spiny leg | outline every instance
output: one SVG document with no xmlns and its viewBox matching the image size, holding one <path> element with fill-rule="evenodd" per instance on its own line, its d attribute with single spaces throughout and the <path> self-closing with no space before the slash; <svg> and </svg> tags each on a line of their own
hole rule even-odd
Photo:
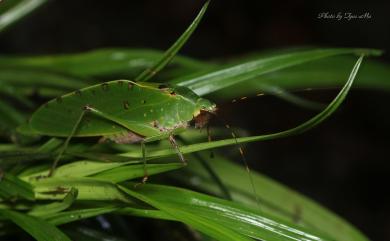
<svg viewBox="0 0 390 241">
<path fill-rule="evenodd" d="M 103 118 L 110 120 L 127 128 L 125 124 L 124 124 L 117 118 L 101 111 L 90 106 L 86 106 L 86 110 L 87 108 L 90 112 L 95 114 Z M 149 140 L 145 139 L 141 141 L 141 149 L 143 162 L 144 168 L 144 176 L 141 183 L 136 184 L 135 186 L 137 186 L 140 184 L 144 184 L 148 179 L 147 167 L 146 154 L 146 148 L 145 143 L 149 142 L 147 141 Z"/>
<path fill-rule="evenodd" d="M 72 129 L 70 134 L 67 138 L 59 153 L 56 157 L 49 171 L 48 176 L 49 177 L 51 177 L 53 174 L 55 170 L 55 169 L 59 162 L 63 154 L 67 148 L 72 137 L 73 137 L 77 130 L 85 114 L 88 110 L 85 106 L 80 115 Z"/>
<path fill-rule="evenodd" d="M 97 109 L 96 109 L 91 106 L 87 104 L 83 108 L 83 110 L 80 116 L 74 126 L 70 134 L 67 138 L 59 154 L 56 158 L 48 175 L 49 176 L 53 175 L 55 169 L 60 159 L 67 148 L 71 138 L 73 137 L 79 126 L 86 112 L 92 113 L 103 118 L 111 121 L 124 127 L 128 128 L 125 124 L 120 121 L 120 119 L 114 117 Z"/>
<path fill-rule="evenodd" d="M 145 143 L 143 140 L 141 143 L 142 158 L 143 162 L 144 174 L 142 181 L 143 185 L 148 179 L 147 167 L 146 152 L 146 148 Z"/>
<path fill-rule="evenodd" d="M 187 163 L 182 153 L 181 152 L 177 143 L 173 136 L 174 135 L 169 135 L 169 140 L 171 144 L 174 148 L 180 159 L 184 165 L 187 165 Z"/>
<path fill-rule="evenodd" d="M 141 149 L 143 164 L 144 175 L 142 179 L 141 183 L 137 183 L 136 182 L 135 187 L 137 187 L 146 183 L 149 177 L 148 174 L 147 167 L 146 150 L 146 145 L 145 145 L 148 141 L 148 139 L 145 139 L 140 142 L 141 144 Z"/>
<path fill-rule="evenodd" d="M 139 183 L 135 185 L 136 187 L 140 185 L 140 184 L 144 184 L 147 182 L 148 178 L 147 165 L 146 152 L 146 148 L 145 143 L 149 142 L 148 141 L 148 139 L 144 139 L 146 140 L 141 141 L 141 147 L 143 163 L 144 171 L 144 176 L 141 183 Z M 174 148 L 179 157 L 183 164 L 184 165 L 188 164 L 187 163 L 182 153 L 181 152 L 177 143 L 173 136 L 174 135 L 169 135 L 169 140 L 171 144 Z"/>
</svg>

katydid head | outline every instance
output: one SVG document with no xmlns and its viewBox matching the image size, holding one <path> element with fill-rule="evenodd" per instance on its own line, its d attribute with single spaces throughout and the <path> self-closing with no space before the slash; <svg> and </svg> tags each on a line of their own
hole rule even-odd
<svg viewBox="0 0 390 241">
<path fill-rule="evenodd" d="M 216 112 L 217 108 L 216 109 L 216 104 L 207 99 L 203 98 L 198 98 L 196 103 L 197 107 L 200 111 L 207 112 L 214 114 Z"/>
<path fill-rule="evenodd" d="M 171 91 L 171 95 L 175 95 L 176 96 L 178 95 L 186 99 L 191 102 L 195 105 L 192 113 L 193 119 L 196 128 L 201 128 L 205 126 L 208 122 L 212 115 L 216 113 L 217 109 L 216 104 L 209 100 L 204 98 L 200 97 L 190 89 L 186 87 L 182 86 L 179 86 L 171 85 L 169 91 Z"/>
<path fill-rule="evenodd" d="M 195 115 L 194 119 L 196 128 L 201 128 L 208 124 L 209 120 L 210 120 L 211 116 L 215 114 L 217 109 L 216 106 L 216 104 L 206 99 L 202 98 L 199 97 L 196 102 L 197 108 L 195 108 L 199 111 L 197 115 Z"/>
</svg>

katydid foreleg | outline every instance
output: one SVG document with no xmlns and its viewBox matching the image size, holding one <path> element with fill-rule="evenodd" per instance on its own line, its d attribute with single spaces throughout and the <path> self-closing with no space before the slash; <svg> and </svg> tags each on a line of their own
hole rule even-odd
<svg viewBox="0 0 390 241">
<path fill-rule="evenodd" d="M 170 135 L 169 136 L 169 140 L 171 144 L 174 148 L 180 159 L 185 166 L 187 164 L 185 159 L 182 153 L 181 152 L 179 147 L 175 139 L 172 134 Z"/>
<path fill-rule="evenodd" d="M 142 156 L 144 167 L 144 176 L 142 180 L 142 183 L 145 183 L 148 179 L 147 167 L 146 150 L 146 146 L 145 144 L 149 142 L 155 141 L 155 137 L 148 137 L 150 138 L 145 138 L 145 139 L 141 141 L 141 148 Z M 184 165 L 186 165 L 187 164 L 185 159 L 179 148 L 179 147 L 173 135 L 174 134 L 169 134 L 169 140 L 172 146 L 175 150 L 183 164 Z"/>
</svg>

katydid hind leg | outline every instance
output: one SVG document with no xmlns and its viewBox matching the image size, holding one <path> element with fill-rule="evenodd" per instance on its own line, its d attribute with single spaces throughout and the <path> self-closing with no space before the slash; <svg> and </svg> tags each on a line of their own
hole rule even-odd
<svg viewBox="0 0 390 241">
<path fill-rule="evenodd" d="M 144 175 L 142 179 L 142 182 L 135 185 L 137 186 L 140 184 L 145 184 L 148 179 L 147 165 L 146 154 L 146 147 L 145 143 L 149 141 L 147 139 L 143 139 L 140 143 L 141 143 L 141 150 L 143 163 Z M 88 110 L 92 113 L 93 113 L 101 117 L 114 122 L 125 127 L 125 125 L 123 125 L 123 123 L 118 122 L 118 120 L 110 115 L 90 106 L 87 105 L 86 108 Z"/>
<path fill-rule="evenodd" d="M 208 142 L 211 142 L 212 140 L 210 126 L 208 123 L 206 127 Z M 214 153 L 212 149 L 210 152 L 210 158 L 214 158 Z"/>
<path fill-rule="evenodd" d="M 142 179 L 142 182 L 143 184 L 147 182 L 148 178 L 147 166 L 146 153 L 146 149 L 145 142 L 143 141 L 141 141 L 141 147 L 142 157 L 143 163 L 144 175 Z"/>
<path fill-rule="evenodd" d="M 48 176 L 49 177 L 51 177 L 54 173 L 55 170 L 60 160 L 67 148 L 71 139 L 75 134 L 81 122 L 85 115 L 85 114 L 88 110 L 87 108 L 83 108 L 83 109 L 75 124 L 72 129 L 70 134 L 66 139 L 60 151 L 56 157 L 49 171 Z"/>
<path fill-rule="evenodd" d="M 80 124 L 84 117 L 87 112 L 101 117 L 108 120 L 112 121 L 117 124 L 125 127 L 124 125 L 117 120 L 113 118 L 108 114 L 101 111 L 87 104 L 87 105 L 84 106 L 82 111 L 74 126 L 71 131 L 70 135 L 67 138 L 64 144 L 56 158 L 53 163 L 48 175 L 49 177 L 53 175 L 55 169 L 63 154 L 66 150 L 72 137 L 74 136 Z"/>
</svg>

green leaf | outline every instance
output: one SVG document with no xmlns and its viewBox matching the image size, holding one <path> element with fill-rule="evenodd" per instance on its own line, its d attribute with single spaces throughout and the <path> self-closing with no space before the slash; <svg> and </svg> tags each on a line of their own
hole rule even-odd
<svg viewBox="0 0 390 241">
<path fill-rule="evenodd" d="M 56 149 L 60 147 L 63 143 L 64 141 L 54 137 L 52 138 L 51 138 L 41 146 L 37 149 L 37 152 L 46 153 L 51 152 Z"/>
<path fill-rule="evenodd" d="M 86 159 L 99 161 L 104 162 L 123 162 L 136 163 L 140 163 L 139 158 L 134 159 L 130 157 L 124 157 L 119 155 L 113 154 L 104 153 L 92 152 L 75 152 L 67 150 L 67 152 L 66 153 L 75 157 L 84 158 Z M 128 146 L 130 145 L 125 145 Z"/>
<path fill-rule="evenodd" d="M 62 212 L 58 213 L 42 215 L 44 216 L 40 217 L 44 219 L 48 222 L 55 225 L 60 225 L 80 220 L 96 216 L 113 212 L 119 209 L 119 207 L 111 206 L 106 206 L 104 207 L 92 208 L 75 210 Z"/>
<path fill-rule="evenodd" d="M 337 240 L 354 241 L 366 241 L 368 240 L 361 232 L 332 212 L 311 200 L 283 185 L 278 183 L 267 177 L 258 173 L 252 171 L 251 173 L 259 200 L 261 209 L 264 213 L 281 218 L 284 220 L 296 222 L 302 226 L 311 227 Z M 258 207 L 248 175 L 247 170 L 240 166 L 219 156 L 215 156 L 209 164 L 219 177 L 221 177 L 225 186 L 229 189 L 234 201 L 248 205 L 254 208 Z M 179 172 L 175 175 L 185 182 L 198 190 L 219 194 L 220 190 L 213 180 L 200 164 L 199 162 L 193 160 L 183 172 Z M 190 182 L 195 179 L 198 181 Z"/>
<path fill-rule="evenodd" d="M 125 166 L 119 167 L 99 173 L 93 176 L 94 178 L 101 179 L 109 181 L 116 183 L 121 182 L 132 179 L 142 177 L 145 175 L 143 165 L 129 165 Z M 147 164 L 147 172 L 148 176 L 154 175 L 160 173 L 178 169 L 183 167 L 183 163 L 169 163 L 167 164 Z"/>
<path fill-rule="evenodd" d="M 99 179 L 115 183 L 142 177 L 145 175 L 143 164 L 137 164 L 141 161 L 115 162 L 106 163 L 93 161 L 84 160 L 82 161 L 78 161 L 63 165 L 57 168 L 52 178 L 74 178 L 91 176 L 92 178 Z M 168 163 L 166 164 L 147 164 L 147 171 L 149 176 L 177 169 L 183 167 L 183 163 Z M 33 180 L 48 176 L 48 171 L 46 168 L 44 171 L 34 172 L 30 171 L 22 174 L 22 179 L 33 183 L 37 182 Z"/>
<path fill-rule="evenodd" d="M 0 55 L 0 68 L 9 70 L 16 72 L 19 70 L 37 72 L 52 72 L 65 76 L 70 76 L 77 77 L 82 80 L 88 80 L 92 77 L 122 79 L 120 78 L 130 79 L 134 78 L 141 70 L 152 67 L 155 62 L 162 58 L 163 53 L 161 51 L 148 49 L 111 48 L 109 49 L 99 49 L 86 52 L 71 54 L 54 55 L 50 56 L 14 56 Z M 190 72 L 206 68 L 211 64 L 206 64 L 196 60 L 181 56 L 176 56 L 172 63 L 172 70 L 175 69 L 180 72 Z"/>
<path fill-rule="evenodd" d="M 70 239 L 55 226 L 39 218 L 34 217 L 17 212 L 9 210 L 0 210 L 0 214 L 5 218 L 9 219 L 20 227 L 28 233 L 38 241 L 70 241 Z"/>
<path fill-rule="evenodd" d="M 2 85 L 6 85 L 11 86 L 15 89 L 22 93 L 27 94 L 32 94 L 34 91 L 42 89 L 45 91 L 56 90 L 63 94 L 65 90 L 66 91 L 70 91 L 84 87 L 88 81 L 78 76 L 66 75 L 49 70 L 34 69 L 28 68 L 12 68 L 8 67 L 4 68 L 0 66 L 0 80 Z"/>
<path fill-rule="evenodd" d="M 8 27 L 22 18 L 27 15 L 46 2 L 48 0 L 25 0 L 17 1 L 13 0 L 15 1 L 5 1 L 8 2 L 17 2 L 17 4 L 13 5 L 5 10 L 8 10 L 5 12 L 1 11 L 0 14 L 0 33 L 6 29 Z"/>
<path fill-rule="evenodd" d="M 190 225 L 202 232 L 218 240 L 248 240 L 248 237 L 264 240 L 329 240 L 329 239 L 317 233 L 310 232 L 301 227 L 274 218 L 264 214 L 259 210 L 249 208 L 244 205 L 183 189 L 159 185 L 152 185 L 150 184 L 138 189 L 131 189 L 122 187 L 121 189 L 133 196 L 165 212 L 177 220 Z"/>
<path fill-rule="evenodd" d="M 2 199 L 19 198 L 23 198 L 29 200 L 34 200 L 34 194 L 32 186 L 28 183 L 11 174 L 7 173 L 1 173 L 0 182 L 0 196 Z"/>
<path fill-rule="evenodd" d="M 134 163 L 139 163 L 134 161 L 130 162 L 119 162 L 105 163 L 93 161 L 84 160 L 82 161 L 77 161 L 67 164 L 61 166 L 57 168 L 52 177 L 82 177 L 89 176 L 95 174 L 121 166 Z M 31 173 L 28 175 L 23 175 L 23 179 L 26 180 L 33 179 L 37 177 L 44 176 L 48 175 L 49 170 L 45 170 L 37 173 Z"/>
<path fill-rule="evenodd" d="M 218 240 L 227 241 L 252 240 L 230 229 L 223 225 L 220 225 L 219 222 L 213 221 L 209 219 L 196 214 L 191 213 L 188 208 L 181 208 L 177 205 L 173 205 L 173 203 L 168 203 L 161 200 L 157 200 L 147 195 L 143 195 L 142 193 L 131 190 L 122 186 L 119 186 L 122 190 L 130 195 L 143 201 L 165 212 L 179 221 L 185 223 L 214 238 Z M 150 190 L 151 186 L 150 184 L 142 188 L 143 191 Z M 182 195 L 178 196 L 175 195 L 177 199 L 181 199 L 184 197 Z M 179 194 L 176 191 L 175 194 Z"/>
<path fill-rule="evenodd" d="M 30 163 L 35 161 L 40 160 L 46 159 L 52 157 L 52 154 L 48 153 L 43 153 L 30 149 L 25 150 L 21 149 L 22 150 L 16 150 L 0 152 L 0 163 L 5 166 L 14 166 L 18 164 L 30 162 Z"/>
<path fill-rule="evenodd" d="M 0 126 L 3 126 L 9 128 L 14 128 L 25 121 L 25 117 L 17 110 L 16 109 L 0 99 L 0 112 L 1 116 L 0 121 Z"/>
<path fill-rule="evenodd" d="M 348 71 L 355 62 L 354 56 L 334 56 L 324 59 L 320 59 L 273 72 L 243 82 L 220 90 L 212 94 L 212 97 L 221 100 L 230 100 L 239 96 L 253 96 L 259 93 L 263 92 L 267 93 L 267 87 L 291 91 L 308 91 L 310 90 L 336 88 L 343 85 Z M 390 74 L 390 69 L 388 65 L 371 59 L 366 59 L 359 70 L 359 74 L 354 82 L 354 87 L 359 88 L 386 91 L 390 91 L 390 82 L 388 81 Z"/>
<path fill-rule="evenodd" d="M 165 212 L 160 210 L 144 209 L 129 207 L 124 207 L 126 208 L 121 208 L 116 211 L 116 213 L 123 215 L 128 215 L 141 217 L 158 219 L 174 221 L 178 221 L 172 216 L 171 216 Z"/>
<path fill-rule="evenodd" d="M 261 75 L 279 70 L 296 65 L 300 65 L 312 61 L 319 59 L 337 55 L 354 54 L 369 54 L 376 55 L 381 53 L 377 50 L 361 49 L 341 49 L 318 49 L 295 52 L 294 53 L 282 54 L 251 61 L 245 63 L 227 67 L 222 67 L 217 70 L 186 77 L 174 80 L 172 82 L 189 88 L 199 95 L 205 95 L 242 82 L 259 76 Z"/>
<path fill-rule="evenodd" d="M 68 192 L 73 188 L 78 189 L 78 200 L 109 200 L 113 201 L 116 200 L 121 201 L 127 203 L 131 203 L 127 196 L 125 195 L 111 182 L 106 181 L 93 178 L 79 177 L 52 177 L 50 178 L 34 179 L 29 182 L 34 186 L 34 190 L 36 199 L 45 200 L 56 200 L 63 199 Z"/>
<path fill-rule="evenodd" d="M 197 27 L 202 18 L 204 14 L 205 13 L 210 1 L 208 0 L 203 6 L 196 18 L 195 18 L 191 24 L 185 31 L 176 41 L 164 54 L 153 66 L 153 67 L 147 69 L 135 78 L 135 81 L 147 81 L 155 75 L 171 61 L 177 53 L 187 41 Z"/>
<path fill-rule="evenodd" d="M 49 204 L 43 205 L 38 205 L 32 209 L 29 213 L 29 215 L 35 216 L 39 216 L 44 214 L 48 214 L 60 212 L 70 207 L 75 200 L 76 200 L 78 192 L 77 189 L 74 188 L 73 187 L 61 202 L 54 202 Z"/>
<path fill-rule="evenodd" d="M 33 106 L 33 102 L 26 97 L 18 90 L 12 86 L 6 85 L 0 85 L 0 96 L 3 96 L 7 98 L 3 98 L 8 100 L 10 99 L 24 105 L 29 108 L 32 108 Z"/>
<path fill-rule="evenodd" d="M 257 82 L 257 88 L 253 88 L 249 91 L 260 90 L 265 93 L 260 93 L 257 91 L 256 95 L 259 96 L 266 94 L 272 95 L 286 101 L 290 103 L 304 108 L 316 110 L 321 110 L 325 108 L 327 106 L 324 104 L 313 101 L 300 97 L 299 96 L 289 92 L 275 85 L 271 85 L 259 83 Z M 226 89 L 217 92 L 213 94 L 214 98 L 216 93 L 220 97 L 220 93 L 218 92 L 222 92 L 227 93 Z M 238 92 L 238 91 L 233 94 L 233 96 L 237 96 Z M 223 95 L 223 99 L 227 99 L 225 95 Z M 252 84 L 256 81 L 251 81 Z M 237 85 L 234 86 L 237 87 Z M 247 94 L 246 92 L 245 95 Z"/>
</svg>

